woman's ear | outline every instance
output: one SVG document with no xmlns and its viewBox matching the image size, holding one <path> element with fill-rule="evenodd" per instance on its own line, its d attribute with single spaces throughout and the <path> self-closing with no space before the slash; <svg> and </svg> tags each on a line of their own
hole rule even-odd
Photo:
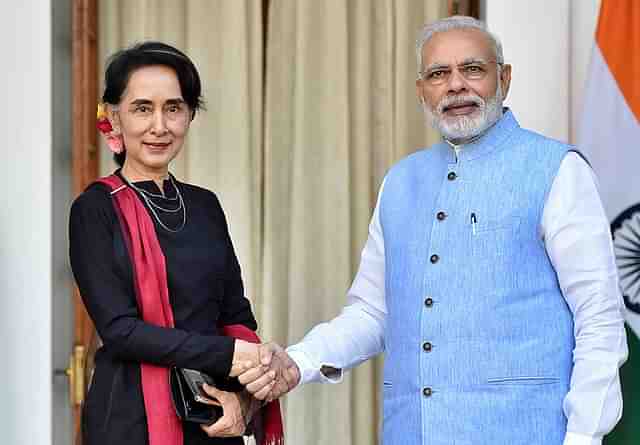
<svg viewBox="0 0 640 445">
<path fill-rule="evenodd" d="M 107 104 L 106 109 L 107 107 L 107 115 L 112 127 L 112 135 L 118 135 L 121 133 L 120 128 L 121 130 L 120 119 L 118 109 L 115 105 Z"/>
</svg>

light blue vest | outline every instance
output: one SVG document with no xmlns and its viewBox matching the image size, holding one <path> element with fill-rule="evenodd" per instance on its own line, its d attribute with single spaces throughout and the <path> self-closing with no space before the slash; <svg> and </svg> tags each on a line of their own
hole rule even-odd
<svg viewBox="0 0 640 445">
<path fill-rule="evenodd" d="M 404 159 L 389 171 L 381 198 L 380 213 L 385 249 L 387 318 L 384 381 L 383 444 L 388 445 L 561 445 L 567 427 L 561 404 L 568 391 L 572 367 L 573 319 L 559 288 L 557 278 L 540 235 L 540 224 L 545 201 L 564 155 L 573 148 L 520 128 L 510 111 L 477 142 L 463 147 L 457 159 L 452 148 L 443 142 Z"/>
</svg>

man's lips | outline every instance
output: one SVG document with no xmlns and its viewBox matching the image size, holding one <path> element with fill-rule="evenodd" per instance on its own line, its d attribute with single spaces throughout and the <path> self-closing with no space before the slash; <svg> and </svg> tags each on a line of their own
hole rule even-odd
<svg viewBox="0 0 640 445">
<path fill-rule="evenodd" d="M 443 108 L 443 112 L 452 115 L 463 115 L 472 113 L 478 109 L 478 104 L 474 102 L 460 102 L 462 103 L 457 103 L 446 106 Z"/>
</svg>

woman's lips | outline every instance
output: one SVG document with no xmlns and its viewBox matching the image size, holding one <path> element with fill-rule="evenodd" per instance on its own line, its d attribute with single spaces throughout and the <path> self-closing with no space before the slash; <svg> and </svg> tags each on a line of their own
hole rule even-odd
<svg viewBox="0 0 640 445">
<path fill-rule="evenodd" d="M 160 151 L 164 150 L 172 144 L 169 142 L 143 142 L 143 144 L 153 150 Z"/>
</svg>

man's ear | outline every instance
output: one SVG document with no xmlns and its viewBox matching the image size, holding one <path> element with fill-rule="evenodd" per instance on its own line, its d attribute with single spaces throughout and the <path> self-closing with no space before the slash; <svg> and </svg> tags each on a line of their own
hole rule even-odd
<svg viewBox="0 0 640 445">
<path fill-rule="evenodd" d="M 422 88 L 422 79 L 418 78 L 417 80 L 416 78 L 416 93 L 418 100 L 420 104 L 423 104 L 425 100 L 423 95 Z"/>
<path fill-rule="evenodd" d="M 501 75 L 499 80 L 501 83 L 503 94 L 503 101 L 507 96 L 510 88 L 512 67 L 509 63 L 502 66 Z"/>
</svg>

